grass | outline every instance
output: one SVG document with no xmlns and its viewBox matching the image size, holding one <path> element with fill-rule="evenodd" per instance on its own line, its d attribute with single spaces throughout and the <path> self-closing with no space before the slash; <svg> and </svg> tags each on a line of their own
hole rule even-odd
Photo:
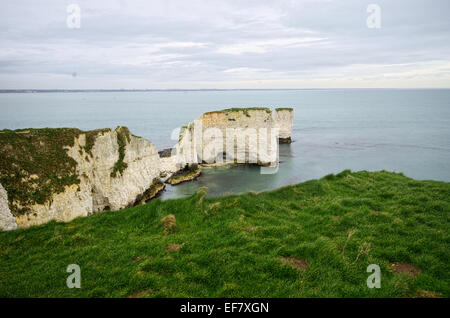
<svg viewBox="0 0 450 318">
<path fill-rule="evenodd" d="M 449 242 L 450 183 L 413 180 L 402 175 L 383 172 L 345 172 L 268 192 L 226 196 L 222 198 L 206 198 L 204 187 L 190 198 L 162 201 L 156 198 L 145 205 L 114 212 L 104 212 L 67 223 L 53 222 L 23 230 L 0 233 L 0 297 L 126 297 L 134 294 L 143 297 L 421 297 L 437 296 L 450 297 L 449 256 Z M 81 268 L 81 289 L 66 288 L 67 268 L 68 264 L 78 264 Z M 381 289 L 369 289 L 366 285 L 368 264 L 378 264 L 381 269 Z M 394 273 L 391 263 L 408 264 L 419 271 L 416 276 Z"/>
</svg>

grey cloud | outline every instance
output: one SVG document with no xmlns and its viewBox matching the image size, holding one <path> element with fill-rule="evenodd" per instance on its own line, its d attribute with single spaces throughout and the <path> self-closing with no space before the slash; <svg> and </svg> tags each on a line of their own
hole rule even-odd
<svg viewBox="0 0 450 318">
<path fill-rule="evenodd" d="M 311 85 L 334 87 L 352 85 L 356 87 L 373 86 L 385 73 L 397 80 L 391 85 L 408 86 L 408 80 L 416 75 L 423 77 L 422 86 L 449 86 L 450 24 L 448 17 L 449 2 L 445 0 L 360 1 L 356 0 L 258 1 L 65 1 L 19 1 L 2 4 L 0 18 L 0 88 L 28 88 L 31 82 L 37 88 L 78 88 L 115 88 L 119 80 L 134 86 L 129 88 L 161 88 L 171 81 L 186 88 L 200 88 L 206 85 L 217 87 L 252 87 L 256 81 L 270 80 L 267 85 L 301 87 L 313 80 L 326 78 L 326 84 L 313 81 Z M 66 5 L 72 2 L 78 2 L 81 8 L 81 29 L 69 29 L 66 25 Z M 377 2 L 381 6 L 382 29 L 370 29 L 366 27 L 367 4 Z M 348 77 L 366 79 L 348 84 Z M 73 72 L 77 73 L 76 81 L 72 77 Z"/>
</svg>

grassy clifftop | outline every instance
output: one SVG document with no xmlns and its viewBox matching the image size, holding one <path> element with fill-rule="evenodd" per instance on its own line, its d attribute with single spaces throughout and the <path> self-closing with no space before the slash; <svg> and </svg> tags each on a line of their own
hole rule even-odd
<svg viewBox="0 0 450 318">
<path fill-rule="evenodd" d="M 266 113 L 270 113 L 272 112 L 270 108 L 264 107 L 247 107 L 243 108 L 231 108 L 220 110 L 213 111 L 207 112 L 203 115 L 218 113 L 223 113 L 227 114 L 228 113 L 239 112 L 243 112 L 246 116 L 250 117 L 249 112 L 250 111 L 265 111 Z"/>
<path fill-rule="evenodd" d="M 243 297 L 415 297 L 450 296 L 450 258 L 449 243 L 450 183 L 414 180 L 399 174 L 384 172 L 344 172 L 269 192 L 248 194 L 218 198 L 205 198 L 205 190 L 201 189 L 192 197 L 168 201 L 152 200 L 149 204 L 115 212 L 102 213 L 78 219 L 66 224 L 54 222 L 24 230 L 0 233 L 0 297 L 80 297 L 127 296 L 146 297 Z M 78 264 L 81 268 L 81 289 L 66 288 L 66 269 L 69 264 Z M 378 264 L 381 269 L 381 289 L 369 289 L 366 285 L 368 264 Z"/>
</svg>

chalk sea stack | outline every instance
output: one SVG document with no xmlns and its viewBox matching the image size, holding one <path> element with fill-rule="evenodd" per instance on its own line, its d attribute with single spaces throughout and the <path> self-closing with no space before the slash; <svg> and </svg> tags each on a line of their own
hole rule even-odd
<svg viewBox="0 0 450 318">
<path fill-rule="evenodd" d="M 227 158 L 225 163 L 253 163 L 263 166 L 276 166 L 278 162 L 277 153 L 278 149 L 277 142 L 291 142 L 291 138 L 293 122 L 293 108 L 279 108 L 272 112 L 271 108 L 255 107 L 253 108 L 231 108 L 218 111 L 207 112 L 192 122 L 182 128 L 177 146 L 178 162 L 189 164 L 195 162 L 202 164 L 223 164 L 223 159 Z M 275 128 L 279 130 L 279 135 L 273 135 Z"/>
</svg>

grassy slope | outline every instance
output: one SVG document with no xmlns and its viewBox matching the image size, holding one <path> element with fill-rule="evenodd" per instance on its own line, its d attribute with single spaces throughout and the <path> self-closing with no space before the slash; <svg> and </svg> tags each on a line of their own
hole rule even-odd
<svg viewBox="0 0 450 318">
<path fill-rule="evenodd" d="M 450 298 L 449 242 L 450 183 L 412 180 L 402 175 L 385 172 L 370 173 L 366 172 L 350 173 L 346 171 L 338 175 L 311 181 L 265 193 L 204 199 L 200 191 L 190 198 L 166 201 L 154 200 L 146 205 L 116 212 L 105 212 L 65 224 L 53 222 L 25 230 L 0 233 L 0 296 L 59 296 L 63 297 L 94 296 L 125 297 L 139 292 L 139 296 L 222 297 L 308 297 L 312 296 L 335 297 L 394 297 L 413 296 L 422 290 Z M 82 289 L 67 289 L 65 268 L 72 263 L 80 264 L 82 277 Z M 382 274 L 381 289 L 366 288 L 367 266 L 372 263 L 381 265 Z M 393 273 L 388 265 L 392 262 L 409 263 L 420 269 L 422 273 L 414 278 L 406 275 Z M 169 214 L 176 215 L 177 228 L 175 233 L 164 236 L 160 220 Z M 281 262 L 282 257 L 292 257 L 306 261 L 310 266 L 305 270 L 297 270 Z M 371 243 L 370 252 L 356 260 L 359 250 L 367 243 Z M 185 243 L 178 251 L 165 250 L 166 245 Z M 341 253 L 348 234 L 352 229 L 357 230 Z"/>
</svg>

